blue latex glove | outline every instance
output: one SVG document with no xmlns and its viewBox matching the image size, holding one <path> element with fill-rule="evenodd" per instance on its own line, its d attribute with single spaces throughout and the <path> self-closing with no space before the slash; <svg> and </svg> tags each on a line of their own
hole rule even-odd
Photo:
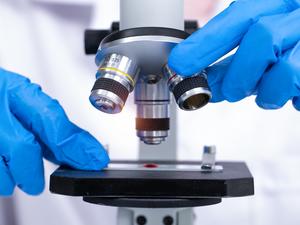
<svg viewBox="0 0 300 225">
<path fill-rule="evenodd" d="M 213 93 L 213 102 L 218 102 L 224 100 L 232 102 L 238 101 L 253 94 L 257 95 L 256 102 L 260 107 L 268 109 L 276 109 L 281 107 L 291 98 L 296 109 L 300 110 L 300 0 L 240 0 L 233 3 L 225 10 L 214 18 L 206 25 L 186 40 L 179 44 L 172 52 L 169 59 L 169 66 L 177 73 L 188 76 L 204 69 L 229 52 L 238 46 L 238 50 L 233 56 L 222 61 L 208 68 L 208 81 Z"/>
<path fill-rule="evenodd" d="M 63 109 L 56 100 L 54 100 L 41 91 L 39 86 L 31 83 L 28 79 L 19 75 L 4 70 L 0 68 L 0 116 L 1 120 L 0 125 L 0 195 L 11 195 L 16 185 L 25 192 L 29 194 L 34 195 L 41 193 L 44 188 L 44 171 L 42 158 L 44 157 L 56 163 L 67 165 L 77 169 L 88 170 L 100 170 L 108 164 L 109 159 L 106 152 L 98 141 L 87 132 L 76 126 L 69 121 Z"/>
</svg>

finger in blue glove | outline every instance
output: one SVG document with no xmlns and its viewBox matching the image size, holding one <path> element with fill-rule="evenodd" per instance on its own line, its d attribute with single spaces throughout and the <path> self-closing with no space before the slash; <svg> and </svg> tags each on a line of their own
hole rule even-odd
<svg viewBox="0 0 300 225">
<path fill-rule="evenodd" d="M 70 166 L 77 169 L 90 170 L 99 170 L 107 166 L 109 158 L 106 152 L 100 143 L 87 132 L 78 127 L 69 121 L 64 111 L 57 101 L 52 99 L 47 94 L 43 93 L 38 85 L 33 84 L 27 79 L 19 75 L 0 69 L 0 97 L 2 104 L 0 107 L 0 115 L 3 121 L 0 125 L 0 158 L 2 159 L 0 163 L 0 176 L 7 181 L 4 185 L 0 182 L 0 194 L 10 194 L 13 184 L 15 184 L 28 194 L 38 194 L 43 190 L 44 184 L 43 164 L 42 157 L 43 155 L 57 163 Z"/>
<path fill-rule="evenodd" d="M 1 180 L 0 187 L 0 196 L 10 196 L 13 192 L 15 185 L 15 183 L 7 166 L 7 164 L 3 157 L 0 157 L 0 182 Z"/>
<path fill-rule="evenodd" d="M 258 92 L 256 102 L 260 107 L 267 109 L 278 109 L 282 107 L 291 99 L 293 99 L 294 107 L 298 110 L 300 110 L 300 105 L 298 100 L 300 95 L 300 41 L 296 46 L 291 49 L 287 51 L 281 56 L 279 58 L 278 62 L 269 70 L 264 74 L 258 88 Z"/>
<path fill-rule="evenodd" d="M 239 48 L 233 58 L 231 65 L 230 65 L 223 82 L 223 93 L 228 101 L 233 102 L 240 100 L 255 93 L 258 84 L 267 69 L 272 67 L 278 60 L 284 52 L 291 48 L 293 48 L 300 39 L 300 8 L 290 13 L 271 16 L 263 17 L 248 30 L 240 44 Z M 285 91 L 285 89 L 281 89 L 281 93 Z M 280 86 L 279 82 L 276 86 Z M 271 83 L 270 84 L 276 85 L 277 84 Z"/>
<path fill-rule="evenodd" d="M 186 40 L 176 46 L 171 53 L 169 59 L 168 63 L 171 69 L 180 74 L 189 76 L 201 71 L 235 48 L 238 46 L 243 37 L 251 26 L 257 22 L 261 17 L 274 15 L 291 12 L 300 7 L 300 0 L 239 0 L 234 2 L 225 10 L 211 20 L 202 28 L 193 34 Z"/>
</svg>

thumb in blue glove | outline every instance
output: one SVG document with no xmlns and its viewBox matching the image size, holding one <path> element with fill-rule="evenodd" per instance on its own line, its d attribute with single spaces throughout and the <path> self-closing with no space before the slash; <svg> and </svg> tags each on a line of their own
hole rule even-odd
<svg viewBox="0 0 300 225">
<path fill-rule="evenodd" d="M 169 66 L 175 71 L 180 74 L 188 76 L 204 69 L 229 52 L 238 46 L 237 52 L 229 59 L 214 65 L 208 68 L 208 80 L 214 95 L 213 100 L 215 102 L 226 100 L 233 102 L 238 101 L 253 94 L 257 95 L 256 103 L 261 107 L 269 109 L 276 109 L 282 107 L 289 99 L 293 99 L 294 105 L 298 109 L 297 102 L 300 95 L 299 88 L 299 78 L 300 74 L 299 65 L 297 61 L 300 36 L 300 0 L 240 0 L 231 4 L 230 7 L 214 18 L 205 26 L 185 41 L 175 47 L 169 58 Z M 278 73 L 283 73 L 279 77 Z"/>
<path fill-rule="evenodd" d="M 87 132 L 78 127 L 69 121 L 63 109 L 56 100 L 54 100 L 41 91 L 39 86 L 31 83 L 28 79 L 19 75 L 0 69 L 0 116 L 1 120 L 0 127 L 0 195 L 7 196 L 12 194 L 15 186 L 17 186 L 25 192 L 29 194 L 34 195 L 41 193 L 44 188 L 44 181 L 43 156 L 53 162 L 63 165 L 67 165 L 77 169 L 88 170 L 99 170 L 107 166 L 109 158 L 106 152 L 99 142 Z"/>
</svg>

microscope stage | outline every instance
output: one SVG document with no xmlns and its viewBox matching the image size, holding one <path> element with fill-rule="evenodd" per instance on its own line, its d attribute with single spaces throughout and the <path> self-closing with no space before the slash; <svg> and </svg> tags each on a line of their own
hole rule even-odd
<svg viewBox="0 0 300 225">
<path fill-rule="evenodd" d="M 51 175 L 50 186 L 50 191 L 57 194 L 72 196 L 82 196 L 84 200 L 91 203 L 125 207 L 167 208 L 176 207 L 192 207 L 215 204 L 219 203 L 223 197 L 238 197 L 254 195 L 254 183 L 253 178 L 245 163 L 241 162 L 219 162 L 216 164 L 223 167 L 223 171 L 215 172 L 206 172 L 200 171 L 201 162 L 169 162 L 157 161 L 153 162 L 133 161 L 115 161 L 106 169 L 102 171 L 80 171 L 62 167 L 58 169 Z M 140 167 L 144 164 L 144 168 Z"/>
</svg>

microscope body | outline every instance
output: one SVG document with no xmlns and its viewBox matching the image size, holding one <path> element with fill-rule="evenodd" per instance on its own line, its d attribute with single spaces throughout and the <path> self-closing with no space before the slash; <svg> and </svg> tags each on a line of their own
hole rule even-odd
<svg viewBox="0 0 300 225">
<path fill-rule="evenodd" d="M 120 3 L 121 12 L 120 31 L 111 34 L 102 40 L 96 55 L 96 63 L 98 67 L 97 79 L 91 93 L 90 98 L 91 103 L 98 109 L 103 112 L 113 114 L 121 112 L 124 105 L 129 94 L 134 91 L 135 101 L 137 108 L 136 127 L 137 135 L 145 144 L 154 145 L 160 144 L 167 138 L 170 127 L 170 94 L 173 93 L 176 102 L 181 109 L 186 110 L 196 110 L 207 104 L 211 98 L 211 94 L 206 79 L 206 75 L 203 70 L 188 79 L 173 72 L 167 65 L 169 54 L 174 47 L 190 35 L 184 31 L 183 7 L 183 0 L 146 1 L 132 0 L 122 0 Z"/>
<path fill-rule="evenodd" d="M 97 78 L 90 96 L 90 101 L 94 107 L 105 113 L 113 114 L 121 112 L 130 93 L 134 92 L 137 108 L 136 125 L 137 135 L 141 141 L 139 148 L 139 160 L 131 161 L 113 161 L 102 171 L 80 171 L 62 167 L 57 170 L 51 175 L 50 190 L 53 193 L 72 196 L 82 196 L 84 201 L 95 204 L 119 207 L 117 225 L 194 225 L 194 216 L 192 207 L 211 205 L 220 203 L 222 198 L 254 195 L 254 188 L 253 177 L 244 162 L 215 162 L 216 149 L 212 146 L 204 148 L 202 161 L 185 162 L 177 160 L 176 155 L 177 148 L 176 125 L 176 110 L 172 102 L 176 103 L 179 108 L 187 111 L 199 109 L 208 103 L 211 97 L 211 93 L 208 87 L 206 73 L 202 71 L 188 78 L 175 73 L 167 64 L 169 54 L 176 45 L 188 37 L 190 33 L 184 32 L 184 0 L 120 0 L 120 28 L 108 35 L 106 31 L 104 37 L 100 38 L 102 32 L 95 31 L 96 38 L 86 38 L 86 46 L 93 46 L 91 54 L 96 54 Z M 101 44 L 97 43 L 97 39 L 102 39 Z"/>
</svg>

